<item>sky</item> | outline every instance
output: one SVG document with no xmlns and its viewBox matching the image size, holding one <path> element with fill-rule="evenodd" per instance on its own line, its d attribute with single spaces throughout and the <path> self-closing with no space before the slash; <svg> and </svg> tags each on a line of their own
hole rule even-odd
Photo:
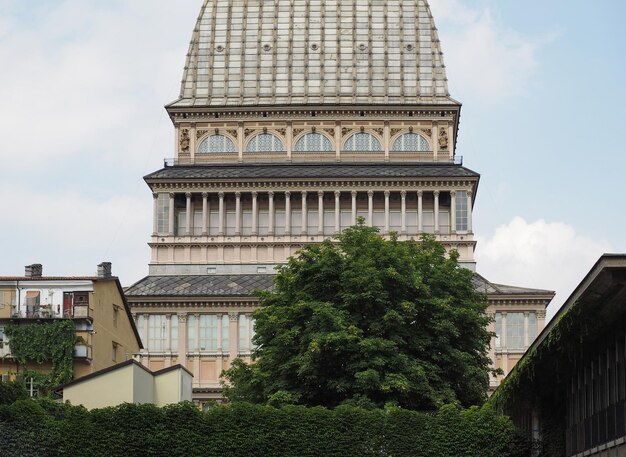
<svg viewBox="0 0 626 457">
<path fill-rule="evenodd" d="M 202 0 L 0 0 L 0 275 L 22 275 L 24 265 L 41 262 L 47 275 L 92 275 L 101 261 L 109 261 L 125 286 L 147 275 L 149 258 L 148 239 L 151 232 L 152 197 L 141 177 L 162 167 L 163 158 L 174 156 L 174 131 L 163 106 L 177 98 L 188 44 Z M 467 167 L 481 174 L 474 215 L 477 271 L 493 282 L 553 290 L 558 292 L 547 313 L 551 317 L 603 252 L 626 252 L 624 193 L 625 149 L 621 135 L 626 128 L 622 107 L 626 105 L 625 29 L 626 3 L 621 0 L 526 0 L 430 0 L 442 45 L 451 95 L 463 103 L 457 149 Z"/>
</svg>

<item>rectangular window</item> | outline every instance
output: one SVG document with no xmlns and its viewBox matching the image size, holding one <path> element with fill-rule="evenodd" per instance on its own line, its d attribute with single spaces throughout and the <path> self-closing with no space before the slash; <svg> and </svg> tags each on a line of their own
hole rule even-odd
<svg viewBox="0 0 626 457">
<path fill-rule="evenodd" d="M 258 225 L 259 223 L 258 229 L 259 235 L 266 235 L 268 234 L 269 224 L 269 212 L 266 210 L 260 210 L 258 216 Z"/>
<path fill-rule="evenodd" d="M 286 217 L 285 211 L 281 209 L 282 210 L 276 210 L 275 213 L 275 222 L 274 233 L 277 235 L 284 235 L 285 233 Z"/>
<path fill-rule="evenodd" d="M 114 304 L 113 307 L 113 327 L 116 328 L 118 327 L 118 319 L 120 306 Z"/>
<path fill-rule="evenodd" d="M 424 211 L 422 216 L 423 218 L 423 231 L 426 233 L 434 233 L 434 211 L 430 210 L 432 211 Z"/>
<path fill-rule="evenodd" d="M 235 233 L 236 219 L 236 212 L 234 211 L 228 211 L 226 213 L 225 226 L 226 224 L 225 231 L 226 235 L 234 235 Z"/>
<path fill-rule="evenodd" d="M 169 231 L 169 225 L 168 221 L 169 217 L 169 206 L 170 202 L 169 195 L 165 193 L 159 193 L 157 199 L 157 233 L 160 235 L 167 235 Z"/>
<path fill-rule="evenodd" d="M 252 212 L 249 210 L 244 210 L 242 214 L 242 234 L 245 235 L 250 235 L 252 232 L 252 223 L 253 219 L 252 216 Z"/>
<path fill-rule="evenodd" d="M 202 218 L 203 212 L 201 211 L 194 211 L 193 216 L 193 234 L 196 235 L 201 235 L 202 233 L 202 224 L 203 226 Z"/>
<path fill-rule="evenodd" d="M 401 211 L 394 210 L 390 210 L 390 231 L 400 232 L 401 230 L 402 219 L 401 216 Z"/>
<path fill-rule="evenodd" d="M 468 196 L 466 191 L 457 191 L 456 196 L 456 231 L 468 231 Z"/>
<path fill-rule="evenodd" d="M 341 210 L 340 215 L 340 227 L 342 231 L 351 226 L 352 224 L 352 214 L 351 210 Z"/>
<path fill-rule="evenodd" d="M 500 349 L 501 345 L 502 325 L 502 317 L 501 313 L 496 313 L 495 318 L 495 335 L 496 333 L 495 342 L 495 347 Z"/>
<path fill-rule="evenodd" d="M 165 349 L 166 341 L 166 330 L 165 315 L 150 315 L 148 318 L 148 350 L 162 351 Z"/>
<path fill-rule="evenodd" d="M 223 351 L 228 351 L 229 349 L 229 316 L 225 314 L 226 315 L 222 315 L 222 323 L 221 321 L 222 329 L 222 335 L 221 347 Z"/>
<path fill-rule="evenodd" d="M 324 213 L 324 234 L 327 235 L 331 235 L 335 233 L 335 215 L 334 210 L 326 210 L 325 208 Z"/>
<path fill-rule="evenodd" d="M 218 334 L 218 323 L 216 315 L 199 315 L 199 332 L 198 339 L 199 351 L 208 350 L 213 351 L 217 350 Z"/>
<path fill-rule="evenodd" d="M 384 223 L 385 215 L 384 211 L 378 210 L 374 210 L 373 213 L 373 221 L 372 226 L 378 228 L 382 231 L 384 228 Z"/>
<path fill-rule="evenodd" d="M 308 234 L 310 235 L 317 234 L 318 232 L 318 224 L 319 220 L 318 217 L 318 213 L 317 209 L 312 211 L 307 211 L 307 226 Z"/>
<path fill-rule="evenodd" d="M 118 343 L 114 342 L 112 342 L 112 360 L 113 362 L 117 362 L 118 360 Z"/>
<path fill-rule="evenodd" d="M 302 230 L 302 214 L 300 210 L 292 210 L 291 213 L 291 233 L 294 234 L 299 234 Z"/>
<path fill-rule="evenodd" d="M 537 328 L 536 313 L 532 312 L 531 311 L 528 315 L 528 344 L 531 345 L 535 339 L 537 334 Z"/>
<path fill-rule="evenodd" d="M 410 234 L 417 234 L 418 232 L 418 215 L 416 210 L 407 210 L 406 213 L 406 223 L 407 233 Z"/>
<path fill-rule="evenodd" d="M 439 214 L 439 232 L 442 234 L 449 234 L 450 232 L 450 213 L 447 211 L 440 211 Z"/>
<path fill-rule="evenodd" d="M 520 349 L 524 347 L 524 313 L 507 313 L 506 322 L 506 347 L 516 349 Z"/>
<path fill-rule="evenodd" d="M 170 321 L 171 349 L 174 353 L 178 351 L 178 325 L 179 321 L 178 319 L 178 315 L 175 314 L 171 316 Z"/>
<path fill-rule="evenodd" d="M 39 317 L 40 299 L 40 291 L 27 291 L 26 294 L 25 303 L 26 307 L 27 317 Z"/>
<path fill-rule="evenodd" d="M 239 317 L 238 327 L 239 333 L 239 352 L 245 352 L 250 351 L 251 347 L 250 336 L 250 320 L 248 316 L 244 314 L 240 314 Z"/>
<path fill-rule="evenodd" d="M 188 351 L 197 351 L 196 328 L 196 319 L 195 315 L 188 315 L 187 322 L 187 345 Z"/>
<path fill-rule="evenodd" d="M 176 235 L 177 235 L 181 236 L 186 234 L 186 210 L 179 210 L 176 214 L 176 232 L 175 230 Z"/>
<path fill-rule="evenodd" d="M 219 232 L 219 212 L 217 211 L 211 211 L 209 214 L 209 234 L 212 235 L 217 235 Z"/>
</svg>

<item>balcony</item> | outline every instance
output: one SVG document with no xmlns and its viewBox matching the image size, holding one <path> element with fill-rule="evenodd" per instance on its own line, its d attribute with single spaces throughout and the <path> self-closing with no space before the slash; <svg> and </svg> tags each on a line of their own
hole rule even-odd
<svg viewBox="0 0 626 457">
<path fill-rule="evenodd" d="M 416 162 L 427 164 L 448 164 L 463 165 L 462 155 L 450 158 L 448 152 L 441 152 L 436 157 L 432 151 L 413 152 L 409 151 L 391 151 L 387 156 L 381 151 L 374 152 L 368 151 L 342 151 L 338 158 L 335 151 L 319 152 L 299 152 L 293 151 L 290 159 L 286 152 L 248 153 L 243 153 L 243 163 L 309 163 L 332 162 L 352 163 L 367 162 Z M 239 154 L 229 153 L 231 154 L 212 154 L 192 157 L 188 155 L 175 158 L 164 158 L 164 167 L 183 165 L 204 165 L 214 163 L 239 163 Z"/>
<path fill-rule="evenodd" d="M 48 319 L 91 319 L 89 305 L 87 304 L 80 304 L 68 308 L 63 311 L 59 305 L 27 305 L 18 310 L 14 308 L 10 314 L 6 313 L 6 318 L 17 319 L 33 319 L 37 320 Z"/>
</svg>

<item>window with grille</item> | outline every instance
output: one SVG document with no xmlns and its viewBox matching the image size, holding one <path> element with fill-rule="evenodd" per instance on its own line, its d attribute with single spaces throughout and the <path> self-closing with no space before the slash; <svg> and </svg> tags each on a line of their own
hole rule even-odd
<svg viewBox="0 0 626 457">
<path fill-rule="evenodd" d="M 165 193 L 159 193 L 157 197 L 157 233 L 160 235 L 164 235 L 168 234 L 169 230 L 169 206 L 170 202 L 169 195 Z"/>
<path fill-rule="evenodd" d="M 200 144 L 198 148 L 198 153 L 233 153 L 237 152 L 236 147 L 233 141 L 229 138 L 223 135 L 211 135 L 204 139 Z"/>
<path fill-rule="evenodd" d="M 506 347 L 514 349 L 519 349 L 524 347 L 524 313 L 507 313 L 506 322 Z"/>
<path fill-rule="evenodd" d="M 363 132 L 357 133 L 349 137 L 346 141 L 344 145 L 344 151 L 353 151 L 378 152 L 382 151 L 381 145 L 377 138 L 371 134 Z"/>
<path fill-rule="evenodd" d="M 417 152 L 428 151 L 430 150 L 430 146 L 427 140 L 422 135 L 415 133 L 407 133 L 400 136 L 393 142 L 392 151 L 408 152 Z"/>
<path fill-rule="evenodd" d="M 263 133 L 255 136 L 249 141 L 246 147 L 246 152 L 284 152 L 284 147 L 282 141 L 276 136 L 272 134 L 268 133 Z"/>
<path fill-rule="evenodd" d="M 301 152 L 333 152 L 333 147 L 331 142 L 325 135 L 318 133 L 310 133 L 306 134 L 299 138 L 294 147 L 294 151 Z"/>
</svg>

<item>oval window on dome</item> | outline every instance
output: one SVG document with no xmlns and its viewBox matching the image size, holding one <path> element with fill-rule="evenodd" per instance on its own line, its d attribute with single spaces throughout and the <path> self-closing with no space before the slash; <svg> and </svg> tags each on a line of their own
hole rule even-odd
<svg viewBox="0 0 626 457">
<path fill-rule="evenodd" d="M 426 151 L 430 151 L 430 147 L 429 143 L 426 138 L 419 134 L 415 133 L 408 133 L 400 135 L 393 143 L 392 151 L 419 152 Z"/>
<path fill-rule="evenodd" d="M 349 137 L 346 141 L 344 147 L 344 151 L 359 151 L 378 152 L 382 151 L 381 145 L 377 138 L 369 133 L 360 132 L 362 133 L 357 133 Z"/>
<path fill-rule="evenodd" d="M 331 142 L 326 136 L 319 133 L 308 133 L 299 138 L 295 144 L 294 151 L 301 152 L 331 152 L 334 150 Z"/>
<path fill-rule="evenodd" d="M 272 134 L 268 133 L 263 133 L 255 136 L 249 141 L 246 147 L 246 152 L 284 152 L 283 142 L 276 136 Z"/>
<path fill-rule="evenodd" d="M 233 153 L 237 152 L 234 142 L 229 138 L 223 135 L 217 135 L 209 136 L 203 140 L 200 144 L 198 148 L 198 153 Z"/>
</svg>

